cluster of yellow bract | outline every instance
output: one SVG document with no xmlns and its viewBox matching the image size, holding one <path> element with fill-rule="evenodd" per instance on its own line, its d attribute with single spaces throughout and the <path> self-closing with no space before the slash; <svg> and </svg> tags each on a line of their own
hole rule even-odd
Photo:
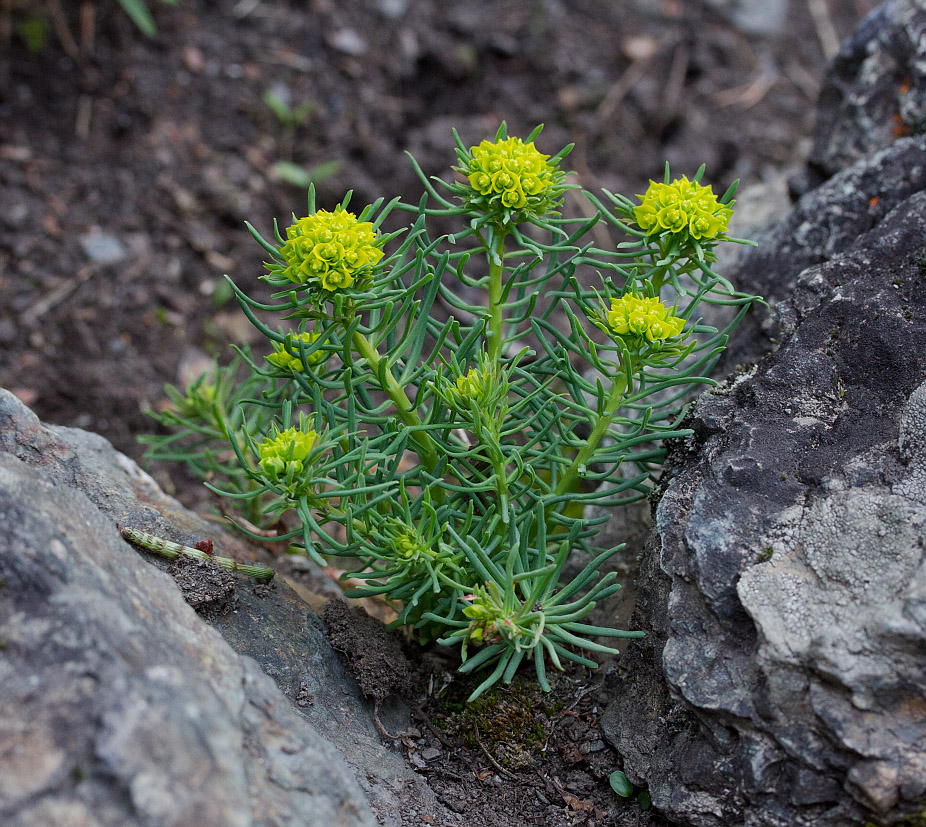
<svg viewBox="0 0 926 827">
<path fill-rule="evenodd" d="M 471 400 L 477 403 L 484 402 L 488 395 L 489 390 L 487 378 L 479 369 L 471 368 L 465 376 L 460 376 L 456 381 L 455 385 L 449 388 L 449 393 L 452 399 L 460 404 Z"/>
<path fill-rule="evenodd" d="M 272 479 L 279 479 L 287 477 L 291 474 L 294 476 L 302 473 L 307 457 L 320 441 L 318 434 L 312 429 L 304 431 L 292 427 L 279 433 L 274 437 L 268 436 L 258 447 L 260 468 Z"/>
<path fill-rule="evenodd" d="M 463 170 L 473 190 L 488 199 L 490 203 L 514 210 L 520 210 L 528 206 L 529 199 L 543 199 L 556 183 L 556 168 L 547 162 L 550 156 L 538 152 L 533 143 L 524 144 L 521 139 L 513 137 L 494 142 L 483 140 L 480 145 L 471 148 L 472 161 Z"/>
<path fill-rule="evenodd" d="M 279 250 L 287 265 L 283 273 L 285 277 L 296 283 L 316 285 L 329 292 L 351 287 L 359 272 L 377 263 L 384 254 L 376 245 L 377 237 L 371 222 L 359 222 L 355 215 L 338 206 L 333 213 L 322 210 L 301 219 L 286 229 L 288 240 Z"/>
<path fill-rule="evenodd" d="M 670 310 L 665 307 L 657 297 L 642 297 L 631 293 L 617 299 L 612 299 L 612 305 L 607 317 L 609 327 L 619 336 L 645 337 L 650 342 L 666 339 L 679 335 L 682 331 L 685 323 L 684 319 L 671 315 Z"/>
<path fill-rule="evenodd" d="M 472 594 L 464 596 L 471 603 L 463 609 L 464 615 L 472 620 L 467 634 L 469 640 L 478 644 L 498 642 L 503 635 L 513 637 L 518 633 L 510 617 L 511 612 L 505 613 L 502 597 L 494 583 L 487 583 L 488 587 L 476 586 Z"/>
<path fill-rule="evenodd" d="M 634 209 L 637 224 L 647 233 L 656 234 L 665 231 L 674 234 L 686 233 L 692 238 L 699 240 L 713 238 L 727 230 L 728 223 L 733 211 L 729 206 L 719 203 L 710 186 L 704 186 L 683 176 L 669 184 L 651 182 L 644 196 L 640 196 L 642 204 Z"/>
<path fill-rule="evenodd" d="M 402 560 L 409 562 L 415 561 L 422 556 L 427 556 L 429 550 L 424 541 L 417 532 L 407 527 L 406 529 L 393 538 L 393 544 L 397 557 Z"/>
<path fill-rule="evenodd" d="M 301 372 L 305 369 L 303 363 L 299 356 L 287 351 L 282 343 L 274 343 L 274 353 L 264 356 L 267 361 L 286 371 Z M 318 339 L 320 334 L 313 332 L 304 332 L 304 333 L 292 335 L 293 345 L 293 351 L 298 354 L 298 346 L 295 342 L 300 341 L 307 345 L 311 345 Z M 325 359 L 326 353 L 320 349 L 307 356 L 307 361 L 311 364 L 318 364 Z"/>
</svg>

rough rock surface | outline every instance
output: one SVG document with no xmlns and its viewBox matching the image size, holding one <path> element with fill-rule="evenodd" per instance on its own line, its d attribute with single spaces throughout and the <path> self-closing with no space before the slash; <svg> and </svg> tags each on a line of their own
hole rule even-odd
<svg viewBox="0 0 926 827">
<path fill-rule="evenodd" d="M 80 827 L 84 825 L 349 825 L 400 824 L 403 803 L 430 794 L 398 755 L 383 746 L 372 717 L 372 711 L 326 641 L 319 616 L 282 582 L 267 588 L 238 577 L 233 609 L 213 619 L 222 636 L 192 612 L 174 581 L 122 540 L 114 524 L 130 525 L 188 544 L 213 536 L 220 553 L 243 559 L 254 551 L 183 509 L 102 438 L 79 430 L 45 426 L 12 395 L 0 389 L 0 704 L 0 822 L 15 827 Z M 383 706 L 383 721 L 394 730 L 408 724 L 400 709 Z"/>
<path fill-rule="evenodd" d="M 926 4 L 921 0 L 892 0 L 876 8 L 843 44 L 827 73 L 818 104 L 814 140 L 809 162 L 812 173 L 825 179 L 889 144 L 898 137 L 922 133 L 926 128 L 926 64 L 923 59 L 926 39 Z"/>
<path fill-rule="evenodd" d="M 779 349 L 725 387 L 700 397 L 692 416 L 693 438 L 675 447 L 674 469 L 656 509 L 632 628 L 645 628 L 648 637 L 632 644 L 622 660 L 617 699 L 606 712 L 606 731 L 625 759 L 625 771 L 634 782 L 648 784 L 655 807 L 681 824 L 704 826 L 896 824 L 923 811 L 926 796 L 926 301 L 926 138 L 905 138 L 837 176 L 807 195 L 742 269 L 739 283 L 771 296 L 777 308 Z"/>
<path fill-rule="evenodd" d="M 803 196 L 790 213 L 766 232 L 755 237 L 759 246 L 747 250 L 730 276 L 739 290 L 763 296 L 770 308 L 755 307 L 732 336 L 721 369 L 731 370 L 738 364 L 750 364 L 772 350 L 782 341 L 783 334 L 778 306 L 790 298 L 797 278 L 808 268 L 834 261 L 853 252 L 862 237 L 877 229 L 889 214 L 913 195 L 926 189 L 926 139 L 926 135 L 901 139 L 832 177 L 829 181 Z M 784 322 L 791 330 L 794 323 L 785 318 Z"/>
</svg>

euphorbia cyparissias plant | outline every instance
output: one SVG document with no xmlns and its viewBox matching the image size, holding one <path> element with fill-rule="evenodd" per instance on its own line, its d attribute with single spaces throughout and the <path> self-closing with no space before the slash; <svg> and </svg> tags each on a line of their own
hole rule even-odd
<svg viewBox="0 0 926 827">
<path fill-rule="evenodd" d="M 327 554 L 355 558 L 350 596 L 379 596 L 396 606 L 397 620 L 424 642 L 460 646 L 463 672 L 484 671 L 473 698 L 499 680 L 509 682 L 526 657 L 547 690 L 547 668 L 569 660 L 594 668 L 593 654 L 615 651 L 598 639 L 640 635 L 582 622 L 598 602 L 620 588 L 601 567 L 619 548 L 599 548 L 595 541 L 609 510 L 645 497 L 659 474 L 664 441 L 691 433 L 679 425 L 693 386 L 704 385 L 730 331 L 753 301 L 712 270 L 715 246 L 726 240 L 735 184 L 718 199 L 701 176 L 652 183 L 637 205 L 619 195 L 578 193 L 591 204 L 590 217 L 572 218 L 559 213 L 570 184 L 562 166 L 570 146 L 551 156 L 536 149 L 540 127 L 524 140 L 507 136 L 504 124 L 493 139 L 468 148 L 457 138 L 454 180 L 428 179 L 412 159 L 425 191 L 417 205 L 381 199 L 355 213 L 349 209 L 350 194 L 331 211 L 318 209 L 311 189 L 307 214 L 268 240 L 250 228 L 268 256 L 264 280 L 274 292 L 263 302 L 235 287 L 241 307 L 269 344 L 263 357 L 239 347 L 240 362 L 194 383 L 185 394 L 170 389 L 175 405 L 160 417 L 175 433 L 154 439 L 152 456 L 182 458 L 244 512 L 243 527 L 287 526 L 279 538 L 322 564 Z M 703 324 L 697 311 L 702 302 L 735 306 L 724 331 Z M 577 576 L 563 579 L 567 559 L 586 556 Z M 451 235 L 432 232 L 435 218 L 458 223 Z M 621 233 L 615 246 L 600 245 L 601 227 Z M 385 222 L 409 214 L 408 225 L 386 233 Z M 234 378 L 242 362 L 249 372 L 242 382 Z"/>
</svg>

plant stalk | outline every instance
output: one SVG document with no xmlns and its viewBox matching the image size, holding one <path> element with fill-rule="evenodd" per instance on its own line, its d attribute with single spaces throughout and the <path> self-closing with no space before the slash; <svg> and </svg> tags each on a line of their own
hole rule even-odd
<svg viewBox="0 0 926 827">
<path fill-rule="evenodd" d="M 503 314 L 503 289 L 505 232 L 499 230 L 496 247 L 489 250 L 489 283 L 488 287 L 489 321 L 487 337 L 488 343 L 488 355 L 492 362 L 497 365 L 502 354 L 504 319 Z"/>
<path fill-rule="evenodd" d="M 384 376 L 385 380 L 383 388 L 395 406 L 398 418 L 407 426 L 419 426 L 423 424 L 403 388 L 397 381 L 388 365 L 381 374 L 380 367 L 383 357 L 366 336 L 356 330 L 353 337 L 354 345 L 361 356 L 366 359 L 372 371 L 377 377 Z M 439 463 L 436 445 L 426 432 L 417 431 L 410 435 L 423 464 L 432 474 Z M 444 493 L 439 488 L 438 497 Z"/>
<path fill-rule="evenodd" d="M 596 422 L 588 439 L 562 477 L 554 490 L 554 496 L 561 496 L 572 491 L 582 469 L 586 467 L 611 424 L 615 413 L 619 407 L 627 389 L 626 375 L 622 371 L 615 379 L 601 415 Z"/>
</svg>

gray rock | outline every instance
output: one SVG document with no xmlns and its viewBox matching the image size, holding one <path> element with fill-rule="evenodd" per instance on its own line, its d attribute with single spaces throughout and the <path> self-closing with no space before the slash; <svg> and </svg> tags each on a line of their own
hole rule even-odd
<svg viewBox="0 0 926 827">
<path fill-rule="evenodd" d="M 632 627 L 647 630 L 647 639 L 632 642 L 621 662 L 616 699 L 605 715 L 606 734 L 624 756 L 628 777 L 649 787 L 655 807 L 680 824 L 821 827 L 866 823 L 897 824 L 921 812 L 926 791 L 926 501 L 923 476 L 926 465 L 926 193 L 922 192 L 926 146 L 923 137 L 900 141 L 868 162 L 844 172 L 808 196 L 774 232 L 782 247 L 776 278 L 774 248 L 754 258 L 765 264 L 743 277 L 767 283 L 778 302 L 781 348 L 729 384 L 700 398 L 692 415 L 693 438 L 674 446 L 673 470 L 665 482 L 640 576 L 639 597 Z M 880 178 L 881 213 L 862 220 L 869 193 L 864 184 Z M 813 215 L 812 203 L 830 205 Z"/>
<path fill-rule="evenodd" d="M 725 272 L 739 290 L 761 296 L 768 302 L 769 308 L 754 305 L 744 322 L 732 336 L 719 371 L 732 371 L 736 364 L 750 364 L 775 348 L 793 330 L 793 321 L 778 312 L 780 304 L 789 300 L 802 273 L 814 265 L 829 263 L 837 269 L 840 260 L 853 254 L 862 238 L 867 239 L 896 208 L 915 194 L 926 190 L 926 139 L 926 135 L 898 140 L 887 148 L 837 174 L 824 184 L 802 197 L 791 212 L 766 232 L 754 236 L 760 246 L 746 250 L 733 271 Z M 814 289 L 805 284 L 804 291 Z"/>
<path fill-rule="evenodd" d="M 0 581 L 5 584 L 0 595 L 0 704 L 0 823 L 16 825 L 261 825 L 399 825 L 405 801 L 428 799 L 431 812 L 443 810 L 398 753 L 384 747 L 367 703 L 326 641 L 319 616 L 283 582 L 261 588 L 239 577 L 232 610 L 212 620 L 221 636 L 193 612 L 172 579 L 121 539 L 114 524 L 130 525 L 188 545 L 212 537 L 219 553 L 244 560 L 255 550 L 181 508 L 140 469 L 100 437 L 75 429 L 45 426 L 11 394 L 0 389 Z M 408 725 L 407 713 L 394 704 L 383 708 L 384 722 L 394 730 Z"/>
<path fill-rule="evenodd" d="M 882 4 L 872 12 L 842 46 L 827 73 L 819 99 L 813 145 L 809 161 L 811 169 L 824 179 L 894 142 L 898 137 L 922 133 L 926 127 L 926 4 L 921 0 L 892 0 Z"/>
</svg>

